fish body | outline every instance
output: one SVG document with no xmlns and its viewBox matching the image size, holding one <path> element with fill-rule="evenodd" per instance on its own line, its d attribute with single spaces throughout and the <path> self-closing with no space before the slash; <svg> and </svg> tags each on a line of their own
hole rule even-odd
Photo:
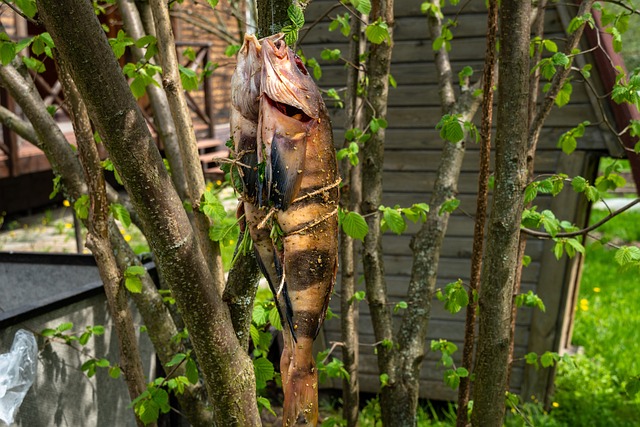
<svg viewBox="0 0 640 427">
<path fill-rule="evenodd" d="M 232 119 L 236 150 L 255 149 L 255 162 L 244 176 L 243 200 L 247 226 L 251 235 L 261 268 L 271 287 L 283 322 L 284 348 L 280 365 L 285 398 L 283 417 L 283 425 L 316 425 L 318 416 L 317 374 L 311 347 L 323 323 L 337 272 L 338 232 L 337 206 L 339 178 L 330 122 L 327 111 L 317 86 L 300 60 L 286 45 L 280 34 L 260 40 L 257 52 L 261 60 L 256 64 L 246 60 L 251 53 L 251 45 L 244 51 L 245 57 L 237 65 L 246 68 L 235 73 L 256 76 L 247 67 L 260 71 L 257 123 L 254 116 Z M 245 96 L 255 103 L 252 92 L 254 85 L 234 86 L 232 82 L 232 104 L 245 105 L 240 99 Z M 239 160 L 244 163 L 251 157 L 246 154 Z M 244 109 L 252 113 L 255 104 Z"/>
</svg>

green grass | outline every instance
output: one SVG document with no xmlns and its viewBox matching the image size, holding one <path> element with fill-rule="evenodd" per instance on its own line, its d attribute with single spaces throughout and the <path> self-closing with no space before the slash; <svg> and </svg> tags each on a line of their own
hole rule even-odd
<svg viewBox="0 0 640 427">
<path fill-rule="evenodd" d="M 552 419 L 568 426 L 635 426 L 640 418 L 640 395 L 629 397 L 625 391 L 625 386 L 630 377 L 640 374 L 640 343 L 638 339 L 640 328 L 640 312 L 636 303 L 640 300 L 640 273 L 637 269 L 622 270 L 614 260 L 615 249 L 605 243 L 610 242 L 616 245 L 626 245 L 640 242 L 640 212 L 626 212 L 596 230 L 602 240 L 598 242 L 591 241 L 586 247 L 586 256 L 575 317 L 575 327 L 571 343 L 584 348 L 584 355 L 575 356 L 575 367 L 560 364 L 556 379 L 554 401 L 557 408 L 552 411 Z M 592 224 L 606 216 L 606 212 L 594 211 L 591 218 Z"/>
</svg>

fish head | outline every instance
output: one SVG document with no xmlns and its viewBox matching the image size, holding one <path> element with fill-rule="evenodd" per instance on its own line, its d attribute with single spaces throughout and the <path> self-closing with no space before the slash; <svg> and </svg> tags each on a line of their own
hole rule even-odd
<svg viewBox="0 0 640 427">
<path fill-rule="evenodd" d="M 262 40 L 262 73 L 261 86 L 262 96 L 265 96 L 287 116 L 296 118 L 304 116 L 305 119 L 318 119 L 324 106 L 321 94 L 317 86 L 299 57 L 286 45 L 283 34 L 279 34 Z"/>
<path fill-rule="evenodd" d="M 231 98 L 233 107 L 237 109 L 243 116 L 249 120 L 257 123 L 259 110 L 259 104 L 261 73 L 262 66 L 261 59 L 261 45 L 254 35 L 245 34 L 243 44 L 237 55 L 237 64 L 231 80 Z"/>
</svg>

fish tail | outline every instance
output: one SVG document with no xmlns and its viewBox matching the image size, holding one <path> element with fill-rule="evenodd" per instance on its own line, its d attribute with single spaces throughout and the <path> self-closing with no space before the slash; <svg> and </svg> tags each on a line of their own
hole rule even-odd
<svg viewBox="0 0 640 427">
<path fill-rule="evenodd" d="M 283 427 L 300 425 L 316 426 L 318 422 L 318 391 L 316 367 L 312 352 L 313 339 L 299 338 L 297 343 L 289 339 L 281 359 L 281 369 L 284 394 Z"/>
</svg>

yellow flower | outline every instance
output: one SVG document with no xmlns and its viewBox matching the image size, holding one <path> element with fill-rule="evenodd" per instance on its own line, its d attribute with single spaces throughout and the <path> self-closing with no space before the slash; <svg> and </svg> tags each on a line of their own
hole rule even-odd
<svg viewBox="0 0 640 427">
<path fill-rule="evenodd" d="M 127 242 L 131 241 L 132 238 L 131 235 L 127 234 L 124 235 L 124 240 Z"/>
<path fill-rule="evenodd" d="M 221 180 L 217 180 L 216 183 L 216 185 L 220 186 L 222 183 L 222 181 Z"/>
<path fill-rule="evenodd" d="M 123 229 L 119 229 L 120 233 L 123 235 L 127 232 Z"/>
<path fill-rule="evenodd" d="M 63 202 L 63 206 L 68 207 L 70 206 L 70 202 L 69 201 L 65 199 Z"/>
<path fill-rule="evenodd" d="M 554 401 L 553 403 L 552 401 L 552 405 L 554 408 L 558 408 L 560 406 L 559 403 Z"/>
<path fill-rule="evenodd" d="M 73 224 L 68 222 L 64 224 L 65 228 L 70 229 L 73 227 Z"/>
<path fill-rule="evenodd" d="M 588 300 L 583 298 L 583 299 L 580 300 L 580 309 L 583 311 L 588 311 L 589 309 L 589 302 Z"/>
<path fill-rule="evenodd" d="M 593 290 L 593 292 L 598 293 L 602 290 L 598 287 L 594 287 Z"/>
</svg>

